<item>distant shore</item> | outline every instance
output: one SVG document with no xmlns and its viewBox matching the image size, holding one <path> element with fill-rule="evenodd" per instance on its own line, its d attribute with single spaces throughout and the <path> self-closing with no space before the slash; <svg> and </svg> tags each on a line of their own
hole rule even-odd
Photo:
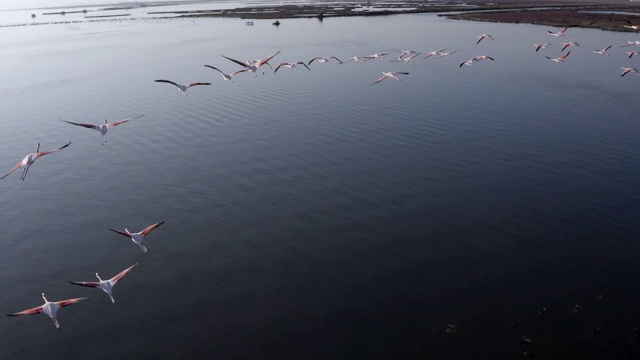
<svg viewBox="0 0 640 360">
<path fill-rule="evenodd" d="M 211 17 L 253 19 L 323 18 L 353 16 L 380 16 L 413 13 L 445 13 L 439 15 L 454 19 L 481 21 L 538 24 L 561 27 L 566 26 L 574 26 L 614 31 L 635 31 L 624 27 L 630 22 L 636 24 L 640 23 L 640 2 L 618 3 L 586 3 L 546 2 L 542 4 L 520 2 L 515 4 L 493 3 L 488 2 L 446 3 L 435 5 L 428 3 L 376 3 L 370 7 L 354 3 L 342 4 L 324 4 L 320 5 L 302 4 L 263 6 L 254 6 L 213 11 L 212 10 L 173 12 L 150 12 L 149 15 L 165 15 L 169 17 Z"/>
</svg>

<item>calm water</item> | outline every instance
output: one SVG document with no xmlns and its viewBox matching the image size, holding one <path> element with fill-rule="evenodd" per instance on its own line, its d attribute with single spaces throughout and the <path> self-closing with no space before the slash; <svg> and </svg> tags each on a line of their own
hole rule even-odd
<svg viewBox="0 0 640 360">
<path fill-rule="evenodd" d="M 4 69 L 0 86 L 0 168 L 5 172 L 40 143 L 49 150 L 73 140 L 71 147 L 38 160 L 22 183 L 17 172 L 1 181 L 0 306 L 6 314 L 40 305 L 42 291 L 52 300 L 92 295 L 87 301 L 59 311 L 60 332 L 44 314 L 0 320 L 0 358 L 111 358 L 116 357 L 243 359 L 517 359 L 533 355 L 540 359 L 633 358 L 639 357 L 638 218 L 640 214 L 639 76 L 620 77 L 620 66 L 637 67 L 640 57 L 628 59 L 621 46 L 637 35 L 570 28 L 570 39 L 548 37 L 547 27 L 450 21 L 433 15 L 403 15 L 386 17 L 283 21 L 278 29 L 265 20 L 246 27 L 245 20 L 216 19 L 125 21 L 3 28 L 0 56 Z M 280 50 L 272 64 L 332 55 L 341 58 L 389 51 L 388 59 L 342 65 L 313 63 L 310 71 L 282 69 L 276 74 L 237 74 L 234 84 L 227 83 L 205 63 L 229 72 L 238 68 L 220 55 L 246 60 L 259 58 Z M 95 271 L 108 278 L 138 261 L 140 265 L 115 287 L 115 306 L 101 290 L 72 286 L 67 281 L 93 281 Z M 388 62 L 402 50 L 430 51 L 443 48 L 459 51 L 451 58 L 418 60 L 414 65 Z M 163 219 L 166 223 L 147 237 L 148 254 L 107 228 L 138 230 Z M 111 129 L 103 147 L 98 132 L 65 124 L 63 120 L 97 124 L 145 113 L 144 117 Z M 214 86 L 190 88 L 186 98 L 170 85 L 154 83 L 155 78 L 180 82 L 211 81 Z M 565 65 L 543 58 L 559 56 L 560 41 L 578 41 Z M 390 79 L 370 87 L 383 71 L 410 71 L 400 82 Z M 496 58 L 461 68 L 457 64 L 479 54 Z M 532 44 L 552 41 L 556 49 L 535 51 Z M 496 37 L 475 45 L 476 36 L 484 32 Z M 609 57 L 591 52 L 612 44 Z M 521 336 L 529 336 L 535 343 L 523 348 Z M 453 333 L 445 332 L 450 321 L 457 324 Z"/>
</svg>

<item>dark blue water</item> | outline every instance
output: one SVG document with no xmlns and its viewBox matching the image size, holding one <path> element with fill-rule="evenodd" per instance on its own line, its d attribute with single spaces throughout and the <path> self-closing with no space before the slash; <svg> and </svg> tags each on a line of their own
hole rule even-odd
<svg viewBox="0 0 640 360">
<path fill-rule="evenodd" d="M 111 358 L 115 357 L 254 359 L 359 359 L 638 358 L 639 352 L 637 240 L 640 191 L 638 75 L 620 76 L 620 68 L 637 66 L 622 47 L 631 35 L 573 28 L 568 39 L 551 38 L 541 26 L 448 21 L 433 15 L 401 16 L 284 21 L 277 29 L 271 22 L 215 19 L 126 21 L 6 28 L 0 56 L 5 70 L 0 88 L 0 167 L 7 171 L 39 143 L 47 150 L 74 141 L 68 149 L 38 159 L 23 183 L 16 173 L 1 181 L 0 306 L 8 314 L 40 305 L 42 291 L 52 300 L 91 295 L 85 302 L 59 310 L 60 332 L 44 314 L 1 320 L 1 358 Z M 342 65 L 313 63 L 310 71 L 281 68 L 277 74 L 237 74 L 234 84 L 226 83 L 205 63 L 229 72 L 238 68 L 220 55 L 244 60 L 260 58 L 280 50 L 272 65 L 322 56 L 351 57 L 389 51 L 388 59 Z M 67 281 L 93 281 L 95 271 L 108 278 L 138 261 L 140 265 L 114 288 L 115 306 L 102 291 L 69 285 Z M 459 51 L 451 58 L 417 60 L 414 65 L 388 62 L 402 50 L 430 51 L 443 48 Z M 104 147 L 97 132 L 65 124 L 58 119 L 98 124 L 145 113 L 144 117 L 110 129 Z M 108 228 L 138 230 L 158 221 L 167 222 L 147 237 L 148 254 Z M 180 82 L 211 81 L 214 86 L 190 88 L 186 98 L 168 84 L 153 83 L 156 78 Z M 578 41 L 566 65 L 550 62 L 543 55 L 557 57 L 563 41 Z M 382 71 L 409 71 L 400 82 L 389 79 L 371 87 Z M 460 68 L 459 63 L 479 54 L 496 58 Z M 556 47 L 535 52 L 533 44 L 549 41 Z M 496 38 L 475 45 L 476 37 L 484 32 Z M 609 57 L 591 53 L 612 44 Z M 534 342 L 523 346 L 522 335 Z"/>
</svg>

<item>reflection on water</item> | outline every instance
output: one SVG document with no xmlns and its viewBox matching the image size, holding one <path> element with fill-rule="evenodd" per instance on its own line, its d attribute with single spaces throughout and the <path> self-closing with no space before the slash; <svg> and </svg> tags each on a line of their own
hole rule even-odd
<svg viewBox="0 0 640 360">
<path fill-rule="evenodd" d="M 277 28 L 265 19 L 248 28 L 242 19 L 159 20 L 8 28 L 0 57 L 6 70 L 0 91 L 4 113 L 0 134 L 0 166 L 8 170 L 40 141 L 44 149 L 74 141 L 65 151 L 39 159 L 23 183 L 14 174 L 1 181 L 0 302 L 6 314 L 39 305 L 41 292 L 54 299 L 85 296 L 91 292 L 66 281 L 116 273 L 138 261 L 140 265 L 115 288 L 116 305 L 96 296 L 59 312 L 62 330 L 56 333 L 45 316 L 9 318 L 0 323 L 2 358 L 74 358 L 127 356 L 297 359 L 304 358 L 547 358 L 635 358 L 638 354 L 638 299 L 635 233 L 639 194 L 637 77 L 619 77 L 620 67 L 632 64 L 621 47 L 628 35 L 571 28 L 571 40 L 579 43 L 568 65 L 552 63 L 543 56 L 558 54 L 559 40 L 546 35 L 547 27 L 450 21 L 433 15 L 406 15 L 374 18 L 286 20 Z M 388 59 L 338 65 L 314 62 L 306 69 L 236 75 L 232 85 L 204 63 L 229 73 L 238 67 L 220 55 L 243 60 L 257 59 L 281 50 L 271 65 L 326 56 L 348 58 L 389 51 Z M 166 220 L 165 224 L 148 237 L 148 254 L 109 229 L 137 229 Z M 59 121 L 99 124 L 145 113 L 143 117 L 109 130 L 109 143 L 101 146 L 98 134 Z M 415 60 L 413 65 L 388 62 L 402 50 L 430 51 L 444 48 L 458 52 L 447 58 Z M 186 97 L 156 78 L 186 83 L 205 81 L 214 85 L 192 89 Z M 385 71 L 410 72 L 399 81 L 389 80 L 370 86 Z M 458 63 L 480 54 L 496 59 L 461 68 Z M 555 41 L 556 49 L 534 50 L 533 43 Z M 496 40 L 474 44 L 481 33 L 491 34 Z M 591 53 L 612 44 L 610 57 Z M 107 343 L 96 353 L 96 342 Z"/>
</svg>

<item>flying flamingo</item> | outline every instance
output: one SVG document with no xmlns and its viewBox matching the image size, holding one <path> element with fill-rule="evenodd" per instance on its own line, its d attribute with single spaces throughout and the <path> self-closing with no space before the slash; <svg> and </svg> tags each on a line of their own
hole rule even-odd
<svg viewBox="0 0 640 360">
<path fill-rule="evenodd" d="M 575 46 L 580 47 L 578 46 L 580 45 L 575 42 L 570 42 L 568 43 L 562 43 L 563 47 L 562 46 L 561 51 L 564 51 L 567 47 L 571 46 Z"/>
<path fill-rule="evenodd" d="M 640 25 L 635 25 L 628 20 L 627 19 L 627 23 L 631 24 L 629 25 L 624 25 L 625 28 L 629 28 L 635 30 L 640 30 Z"/>
<path fill-rule="evenodd" d="M 413 52 L 411 55 L 405 58 L 399 58 L 395 60 L 391 60 L 394 62 L 400 62 L 411 63 L 411 61 L 421 54 L 417 52 Z M 412 64 L 413 66 L 413 63 Z"/>
<path fill-rule="evenodd" d="M 142 115 L 113 122 L 107 124 L 107 119 L 105 119 L 103 124 L 97 125 L 81 123 L 78 123 L 67 121 L 60 119 L 62 121 L 74 125 L 92 129 L 97 130 L 101 134 L 102 138 L 102 145 L 106 144 L 105 136 L 108 131 L 108 129 L 129 121 L 144 116 L 144 113 Z"/>
<path fill-rule="evenodd" d="M 395 76 L 399 74 L 406 75 L 410 74 L 407 72 L 401 72 L 395 71 L 393 72 L 383 72 L 383 76 L 373 83 L 370 85 L 373 85 L 382 81 L 387 78 L 393 78 L 399 81 L 401 80 Z"/>
<path fill-rule="evenodd" d="M 456 53 L 458 51 L 456 50 L 448 52 L 443 52 L 439 53 L 438 57 L 436 58 L 440 58 L 450 56 Z"/>
<path fill-rule="evenodd" d="M 325 63 L 331 63 L 331 59 L 335 59 L 336 60 L 340 63 L 342 63 L 342 61 L 336 57 L 335 56 L 332 56 L 328 57 L 315 57 L 311 59 L 308 63 L 309 66 L 313 61 L 317 60 L 318 62 Z"/>
<path fill-rule="evenodd" d="M 488 37 L 489 38 L 492 40 L 494 40 L 494 39 L 491 35 L 487 34 L 484 34 L 477 36 L 478 40 L 477 39 L 476 45 L 478 44 L 484 39 Z"/>
<path fill-rule="evenodd" d="M 462 67 L 464 65 L 470 66 L 474 64 L 475 62 L 479 61 L 476 57 L 472 58 L 467 61 L 461 62 L 459 66 L 460 67 Z"/>
<path fill-rule="evenodd" d="M 557 32 L 547 31 L 549 35 L 556 36 L 565 36 L 565 33 L 568 28 L 569 27 L 566 27 L 561 30 Z"/>
<path fill-rule="evenodd" d="M 292 69 L 297 67 L 295 66 L 298 65 L 302 65 L 309 70 L 311 69 L 304 63 L 305 62 L 299 61 L 294 63 L 290 63 L 284 62 L 279 64 L 276 68 L 274 72 L 274 73 L 277 72 L 280 67 L 284 66 Z"/>
<path fill-rule="evenodd" d="M 608 53 L 607 51 L 613 46 L 608 46 L 600 50 L 593 50 L 594 53 L 604 55 L 608 55 Z"/>
<path fill-rule="evenodd" d="M 26 177 L 28 171 L 30 167 L 35 161 L 38 158 L 45 155 L 50 154 L 63 149 L 69 146 L 72 143 L 70 142 L 55 150 L 49 150 L 40 152 L 40 143 L 38 143 L 37 148 L 35 153 L 31 153 L 25 156 L 25 158 L 19 162 L 5 175 L 0 178 L 0 180 L 5 178 L 20 167 L 24 167 L 22 174 L 20 179 L 24 181 Z"/>
<path fill-rule="evenodd" d="M 381 61 L 383 56 L 389 55 L 389 53 L 377 53 L 373 54 L 367 57 L 371 58 L 369 59 L 379 58 Z"/>
<path fill-rule="evenodd" d="M 162 222 L 151 225 L 139 232 L 133 233 L 129 232 L 129 230 L 125 228 L 124 232 L 112 229 L 108 229 L 117 233 L 129 238 L 141 248 L 144 252 L 148 251 L 142 243 L 145 237 L 148 233 L 162 225 L 166 221 L 162 221 Z"/>
<path fill-rule="evenodd" d="M 546 43 L 544 44 L 534 44 L 534 46 L 536 49 L 535 51 L 537 52 L 542 48 L 552 47 L 551 43 Z"/>
<path fill-rule="evenodd" d="M 633 51 L 629 52 L 625 52 L 628 54 L 628 58 L 633 58 L 631 57 L 637 54 L 640 53 L 639 51 Z"/>
<path fill-rule="evenodd" d="M 621 68 L 623 71 L 621 75 L 620 76 L 622 77 L 629 73 L 629 72 L 633 72 L 637 75 L 640 76 L 640 72 L 635 68 L 629 68 L 621 67 Z"/>
<path fill-rule="evenodd" d="M 260 60 L 252 61 L 245 63 L 241 61 L 230 58 L 223 55 L 221 56 L 240 65 L 247 69 L 249 72 L 254 74 L 254 76 L 257 76 L 256 72 L 257 72 L 260 67 L 265 64 L 269 64 L 267 62 L 280 53 L 280 51 L 277 51 L 277 52 L 267 57 Z"/>
<path fill-rule="evenodd" d="M 640 45 L 640 41 L 638 40 L 634 41 L 627 41 L 627 45 L 620 46 L 623 47 L 627 47 L 636 45 Z"/>
<path fill-rule="evenodd" d="M 568 57 L 571 52 L 572 51 L 570 51 L 565 54 L 561 56 L 556 58 L 552 58 L 548 56 L 545 56 L 546 58 L 556 62 L 559 63 L 564 63 L 566 58 Z"/>
<path fill-rule="evenodd" d="M 229 74 L 227 74 L 223 72 L 217 68 L 209 65 L 205 65 L 203 66 L 208 67 L 216 70 L 221 73 L 222 76 L 224 80 L 229 82 L 233 83 L 232 77 L 239 73 L 245 72 L 249 70 L 245 69 L 243 69 L 237 70 Z"/>
<path fill-rule="evenodd" d="M 478 56 L 474 59 L 477 59 L 477 61 L 484 60 L 484 59 L 488 59 L 494 61 L 495 59 L 491 57 L 485 55 L 482 55 Z"/>
<path fill-rule="evenodd" d="M 430 51 L 426 53 L 428 54 L 424 56 L 423 59 L 426 58 L 428 58 L 432 56 L 439 55 L 445 51 L 447 49 L 445 48 L 443 49 L 438 50 L 434 51 Z"/>
<path fill-rule="evenodd" d="M 369 57 L 361 57 L 355 56 L 348 59 L 343 62 L 344 63 L 352 61 L 356 62 L 363 63 L 366 61 L 372 59 Z"/>
<path fill-rule="evenodd" d="M 7 316 L 15 316 L 30 315 L 34 314 L 43 313 L 47 314 L 53 321 L 57 329 L 61 329 L 56 317 L 57 312 L 60 308 L 77 303 L 84 300 L 89 297 L 76 298 L 58 301 L 56 302 L 49 302 L 46 298 L 44 293 L 42 293 L 42 297 L 45 302 L 43 305 L 33 308 L 16 313 L 11 314 L 7 314 Z"/>
<path fill-rule="evenodd" d="M 205 85 L 211 85 L 211 83 L 203 82 L 197 82 L 186 85 L 179 84 L 172 81 L 166 80 L 155 80 L 155 82 L 160 82 L 167 83 L 171 84 L 175 86 L 179 89 L 179 91 L 183 93 L 186 98 L 187 95 L 186 91 L 192 86 Z"/>
<path fill-rule="evenodd" d="M 70 283 L 77 285 L 89 287 L 99 288 L 103 290 L 111 299 L 111 300 L 115 305 L 115 300 L 112 295 L 113 289 L 117 282 L 129 273 L 139 263 L 137 263 L 132 266 L 124 270 L 110 279 L 106 280 L 102 280 L 98 274 L 98 273 L 95 274 L 99 281 L 100 282 L 80 282 L 70 281 Z"/>
<path fill-rule="evenodd" d="M 414 55 L 415 54 L 419 54 L 415 51 L 411 50 L 402 50 L 400 55 L 399 55 L 397 59 L 398 61 L 402 60 L 404 56 L 410 54 Z"/>
</svg>

